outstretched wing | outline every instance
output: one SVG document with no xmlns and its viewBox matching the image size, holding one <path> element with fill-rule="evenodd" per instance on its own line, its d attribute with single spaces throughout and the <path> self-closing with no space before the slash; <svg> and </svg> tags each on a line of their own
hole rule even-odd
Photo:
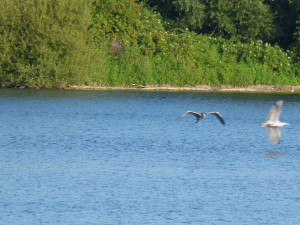
<svg viewBox="0 0 300 225">
<path fill-rule="evenodd" d="M 196 123 L 201 119 L 205 118 L 204 117 L 203 114 L 198 113 L 193 111 L 188 111 L 184 114 L 183 115 L 183 116 L 188 115 L 192 115 L 196 117 Z"/>
<path fill-rule="evenodd" d="M 208 112 L 205 114 L 212 115 L 216 116 L 223 125 L 225 125 L 225 122 L 222 116 L 219 112 Z"/>
<path fill-rule="evenodd" d="M 278 144 L 280 143 L 280 139 L 281 135 L 280 130 L 278 127 L 267 127 L 267 129 L 268 135 L 273 144 Z"/>
<path fill-rule="evenodd" d="M 279 121 L 279 118 L 282 110 L 283 102 L 282 100 L 278 101 L 277 101 L 276 105 L 272 106 L 270 110 L 269 109 L 268 117 L 268 121 L 272 122 L 276 122 Z"/>
</svg>

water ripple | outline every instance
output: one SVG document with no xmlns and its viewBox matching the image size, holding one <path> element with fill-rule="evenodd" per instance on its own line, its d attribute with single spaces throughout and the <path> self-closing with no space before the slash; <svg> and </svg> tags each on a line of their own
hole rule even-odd
<svg viewBox="0 0 300 225">
<path fill-rule="evenodd" d="M 278 95 L 195 93 L 137 92 L 86 92 L 35 90 L 37 91 L 1 89 L 0 94 L 1 111 L 0 176 L 1 182 L 0 195 L 0 216 L 2 224 L 73 224 L 198 224 L 300 224 L 300 162 L 298 137 L 300 129 L 299 124 L 300 101 L 297 95 Z M 265 131 L 258 124 L 264 121 L 268 107 L 279 98 L 285 101 L 283 116 L 294 126 L 282 130 L 282 144 L 275 146 L 270 144 Z M 188 108 L 197 111 L 210 111 L 214 110 L 222 112 L 227 124 L 223 127 L 217 121 L 208 118 L 196 124 L 193 118 L 181 117 Z"/>
</svg>

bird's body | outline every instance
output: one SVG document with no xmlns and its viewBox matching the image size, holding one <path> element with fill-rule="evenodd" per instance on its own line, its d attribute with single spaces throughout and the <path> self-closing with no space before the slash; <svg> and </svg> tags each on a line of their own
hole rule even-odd
<svg viewBox="0 0 300 225">
<path fill-rule="evenodd" d="M 204 112 L 200 113 L 192 111 L 188 110 L 190 111 L 188 111 L 182 116 L 188 115 L 192 115 L 196 117 L 196 123 L 200 122 L 198 121 L 203 119 L 207 116 L 205 115 L 213 115 L 217 117 L 220 122 L 224 125 L 225 125 L 225 122 L 223 118 L 219 112 Z"/>
<path fill-rule="evenodd" d="M 280 142 L 281 135 L 280 130 L 279 128 L 290 124 L 283 122 L 279 121 L 279 118 L 282 111 L 283 101 L 281 100 L 279 101 L 277 101 L 275 106 L 272 106 L 268 114 L 268 119 L 266 122 L 262 123 L 261 124 L 262 127 L 266 127 L 269 137 L 271 140 L 273 144 L 279 144 Z"/>
</svg>

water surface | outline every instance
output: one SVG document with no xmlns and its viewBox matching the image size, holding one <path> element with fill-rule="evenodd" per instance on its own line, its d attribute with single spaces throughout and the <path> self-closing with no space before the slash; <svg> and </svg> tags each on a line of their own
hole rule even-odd
<svg viewBox="0 0 300 225">
<path fill-rule="evenodd" d="M 23 90 L 1 89 L 0 94 L 1 141 L 0 146 L 0 224 L 29 224 L 33 225 L 48 224 L 76 225 L 87 224 L 194 224 L 285 224 L 300 224 L 300 96 L 291 94 L 260 94 L 183 92 L 75 91 Z M 278 145 L 272 145 L 264 129 L 258 125 L 265 120 L 270 106 L 280 99 L 285 100 L 281 120 L 292 124 L 282 129 L 282 142 Z M 219 111 L 227 123 L 223 126 L 212 116 L 196 124 L 192 116 L 181 117 L 186 110 L 203 111 Z"/>
</svg>

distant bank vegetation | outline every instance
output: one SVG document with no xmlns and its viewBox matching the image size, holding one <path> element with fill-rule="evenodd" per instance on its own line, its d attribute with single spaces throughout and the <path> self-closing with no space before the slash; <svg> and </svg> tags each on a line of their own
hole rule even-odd
<svg viewBox="0 0 300 225">
<path fill-rule="evenodd" d="M 140 0 L 75 0 L 0 0 L 0 83 L 1 87 L 62 88 L 68 85 L 101 85 L 105 86 L 128 85 L 158 85 L 191 86 L 204 84 L 211 85 L 227 85 L 242 86 L 263 84 L 282 85 L 300 85 L 300 1 L 296 0 L 273 1 L 269 0 L 218 0 L 214 1 L 206 0 Z"/>
</svg>

